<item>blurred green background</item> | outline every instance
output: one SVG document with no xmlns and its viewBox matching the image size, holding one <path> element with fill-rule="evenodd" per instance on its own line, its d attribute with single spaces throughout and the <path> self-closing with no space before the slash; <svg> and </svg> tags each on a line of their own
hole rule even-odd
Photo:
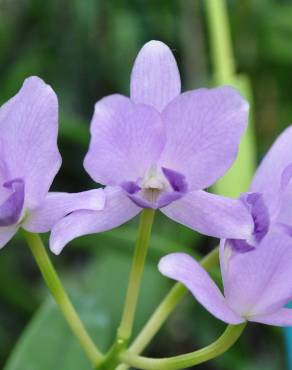
<svg viewBox="0 0 292 370">
<path fill-rule="evenodd" d="M 140 47 L 150 39 L 160 39 L 171 47 L 177 59 L 181 71 L 184 90 L 209 85 L 212 80 L 212 66 L 203 0 L 134 0 L 130 1 L 98 0 L 0 0 L 0 102 L 2 103 L 17 92 L 26 76 L 38 75 L 53 87 L 59 97 L 60 109 L 60 127 L 59 144 L 63 159 L 63 166 L 54 183 L 53 189 L 64 191 L 78 191 L 95 186 L 83 169 L 82 163 L 89 141 L 88 127 L 95 102 L 105 95 L 117 92 L 128 94 L 131 66 Z M 0 367 L 6 370 L 90 370 L 88 363 L 48 295 L 37 269 L 21 237 L 14 239 L 0 254 Z M 228 5 L 234 50 L 239 73 L 250 76 L 254 97 L 254 114 L 258 161 L 281 130 L 292 121 L 292 89 L 291 76 L 292 54 L 292 0 L 229 0 Z M 120 318 L 135 236 L 137 219 L 121 228 L 95 236 L 81 238 L 71 243 L 54 261 L 87 327 L 102 349 L 106 350 L 110 344 Z M 161 277 L 156 268 L 159 258 L 169 252 L 183 250 L 192 253 L 205 253 L 216 245 L 216 240 L 201 236 L 160 216 L 156 220 L 149 259 L 143 281 L 142 293 L 135 329 L 136 333 L 171 286 L 171 282 Z M 186 297 L 145 353 L 152 356 L 172 355 L 189 351 L 208 344 L 218 336 L 224 327 L 196 304 L 190 297 Z M 285 370 L 285 358 L 282 334 L 279 329 L 251 324 L 243 336 L 231 351 L 218 359 L 196 368 L 204 370 Z"/>
</svg>

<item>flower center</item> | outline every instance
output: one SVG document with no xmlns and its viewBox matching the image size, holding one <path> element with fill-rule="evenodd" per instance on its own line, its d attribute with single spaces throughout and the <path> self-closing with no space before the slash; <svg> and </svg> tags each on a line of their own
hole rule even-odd
<svg viewBox="0 0 292 370">
<path fill-rule="evenodd" d="M 149 169 L 139 185 L 142 191 L 143 196 L 152 204 L 155 204 L 156 201 L 159 196 L 162 192 L 167 190 L 170 186 L 167 180 L 163 175 L 157 168 L 158 167 L 154 166 Z"/>
<path fill-rule="evenodd" d="M 126 192 L 130 199 L 136 203 L 139 206 L 143 208 L 161 208 L 182 197 L 187 192 L 187 184 L 183 175 L 175 171 L 165 168 L 159 168 L 156 166 L 152 166 L 145 174 L 145 176 L 134 181 L 125 182 L 121 184 L 122 189 Z"/>
</svg>

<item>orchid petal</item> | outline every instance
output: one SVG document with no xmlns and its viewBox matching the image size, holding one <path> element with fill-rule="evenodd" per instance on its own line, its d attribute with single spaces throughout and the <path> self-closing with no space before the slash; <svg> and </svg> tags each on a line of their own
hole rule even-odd
<svg viewBox="0 0 292 370">
<path fill-rule="evenodd" d="M 83 235 L 91 234 L 109 230 L 121 225 L 137 215 L 141 210 L 141 208 L 137 207 L 124 193 L 119 187 L 109 187 L 104 189 L 106 196 L 106 200 L 104 209 L 100 211 L 91 211 L 83 210 L 74 212 L 64 218 L 53 227 L 50 239 L 50 248 L 55 254 L 59 254 L 67 243 L 76 238 Z"/>
<path fill-rule="evenodd" d="M 276 326 L 292 326 L 292 309 L 286 308 L 282 308 L 277 311 L 272 313 L 263 315 L 253 316 L 247 319 L 250 321 L 258 322 L 264 324 Z"/>
<path fill-rule="evenodd" d="M 162 274 L 183 284 L 192 294 L 212 315 L 225 322 L 231 324 L 238 324 L 246 321 L 243 319 L 230 309 L 219 289 L 206 271 L 202 268 L 198 262 L 188 255 L 183 253 L 174 253 L 164 257 L 160 260 L 158 268 Z"/>
<path fill-rule="evenodd" d="M 61 165 L 61 159 L 57 145 L 58 115 L 58 105 L 57 98 L 53 90 L 38 77 L 30 77 L 24 81 L 23 86 L 17 94 L 0 108 L 0 123 L 1 127 L 0 140 L 0 147 L 1 159 L 5 162 L 5 166 L 1 165 L 1 170 L 6 172 L 5 177 L 8 181 L 15 178 L 22 178 L 25 184 L 25 203 L 27 207 L 32 208 L 38 205 L 43 199 L 48 191 L 53 180 Z"/>
<path fill-rule="evenodd" d="M 167 141 L 160 161 L 161 165 L 181 173 L 186 176 L 188 184 L 191 190 L 197 190 L 206 188 L 213 184 L 219 177 L 223 175 L 232 164 L 236 157 L 240 139 L 247 125 L 248 111 L 248 104 L 232 87 L 220 87 L 213 89 L 200 89 L 183 93 L 172 101 L 162 112 L 162 116 L 166 129 Z"/>
<path fill-rule="evenodd" d="M 12 238 L 17 232 L 18 228 L 18 226 L 16 225 L 13 225 L 5 227 L 0 227 L 0 249 L 4 247 Z"/>
<path fill-rule="evenodd" d="M 105 195 L 103 189 L 92 190 L 83 192 L 70 194 L 71 193 L 64 193 L 52 192 L 47 195 L 41 206 L 31 211 L 25 220 L 22 226 L 25 229 L 31 232 L 40 233 L 49 231 L 60 219 L 72 212 L 78 210 L 91 210 L 95 211 L 102 210 L 105 204 Z"/>
<path fill-rule="evenodd" d="M 279 195 L 283 192 L 281 190 L 283 178 L 282 177 L 284 171 L 292 162 L 292 126 L 290 126 L 279 136 L 263 159 L 254 176 L 251 187 L 251 191 L 263 193 L 266 199 L 270 209 L 274 209 L 277 205 L 279 199 Z"/>
<path fill-rule="evenodd" d="M 92 178 L 97 182 L 106 185 L 118 185 L 125 181 L 136 181 L 139 177 L 143 177 L 145 173 L 159 158 L 165 142 L 165 138 L 161 119 L 158 112 L 153 108 L 133 103 L 130 99 L 121 95 L 111 95 L 99 101 L 95 106 L 95 110 L 91 126 L 91 141 L 89 150 L 85 158 L 84 164 L 85 168 Z"/>
<path fill-rule="evenodd" d="M 271 313 L 285 305 L 292 297 L 291 276 L 292 254 L 292 239 L 287 235 L 273 232 L 267 235 L 262 241 L 254 250 L 244 253 L 232 253 L 232 248 L 228 243 L 224 244 L 222 242 L 220 256 L 225 295 L 227 300 L 232 308 L 241 315 L 253 316 Z"/>
<path fill-rule="evenodd" d="M 180 94 L 181 84 L 179 71 L 174 57 L 168 46 L 161 42 L 153 40 L 145 44 L 139 53 L 134 64 L 131 76 L 131 99 L 136 102 L 152 106 L 160 111 L 174 98 Z"/>
<path fill-rule="evenodd" d="M 292 196 L 292 183 L 290 183 L 285 190 L 285 191 L 281 192 L 280 195 L 279 208 L 277 216 L 275 217 L 275 221 L 282 224 L 292 227 L 292 208 L 291 204 Z"/>
<path fill-rule="evenodd" d="M 161 209 L 163 213 L 173 220 L 204 234 L 220 238 L 239 238 L 246 239 L 252 234 L 253 228 L 253 221 L 249 213 L 243 203 L 239 200 L 226 198 L 213 194 L 208 193 L 204 191 L 194 191 L 187 194 L 182 198 Z"/>
</svg>

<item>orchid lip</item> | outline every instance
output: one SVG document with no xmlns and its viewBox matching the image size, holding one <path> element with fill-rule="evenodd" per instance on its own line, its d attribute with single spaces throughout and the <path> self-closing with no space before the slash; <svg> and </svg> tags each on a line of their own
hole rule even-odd
<svg viewBox="0 0 292 370">
<path fill-rule="evenodd" d="M 249 211 L 253 220 L 254 224 L 254 228 L 253 232 L 248 239 L 230 239 L 229 241 L 234 251 L 239 253 L 243 253 L 248 252 L 256 248 L 260 242 L 268 232 L 270 227 L 270 217 L 268 209 L 266 205 L 262 194 L 257 192 L 250 192 L 242 195 L 240 199 L 244 204 Z"/>
<path fill-rule="evenodd" d="M 24 201 L 24 194 L 25 184 L 23 179 L 19 178 L 14 179 L 10 180 L 3 183 L 3 187 L 7 189 L 11 192 L 4 202 L 0 206 L 0 226 L 9 226 L 18 223 L 21 217 L 23 209 Z"/>
<path fill-rule="evenodd" d="M 163 167 L 161 169 L 157 169 L 157 167 L 152 166 L 146 173 L 143 179 L 139 179 L 136 181 L 126 181 L 121 184 L 121 186 L 131 200 L 137 205 L 142 208 L 163 208 L 172 202 L 181 198 L 187 191 L 187 184 L 185 180 L 185 176 L 173 170 Z"/>
</svg>

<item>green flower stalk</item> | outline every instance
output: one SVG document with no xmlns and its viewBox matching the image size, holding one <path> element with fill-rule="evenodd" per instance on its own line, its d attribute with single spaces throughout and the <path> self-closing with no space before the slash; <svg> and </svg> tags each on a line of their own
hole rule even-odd
<svg viewBox="0 0 292 370">
<path fill-rule="evenodd" d="M 120 364 L 119 355 L 126 347 L 131 336 L 138 299 L 141 281 L 144 269 L 145 262 L 147 254 L 150 237 L 155 214 L 155 209 L 144 209 L 140 217 L 140 221 L 137 240 L 130 274 L 128 288 L 122 317 L 120 325 L 117 331 L 117 336 L 116 341 L 108 353 L 104 361 L 97 369 L 102 370 L 109 370 L 114 369 Z"/>
<path fill-rule="evenodd" d="M 153 221 L 154 220 L 155 210 L 151 209 L 144 209 L 141 215 L 137 241 L 134 254 L 132 266 L 130 274 L 127 294 L 122 318 L 120 326 L 118 330 L 118 339 L 126 341 L 130 338 L 132 331 L 133 324 L 139 293 L 141 280 L 144 269 L 145 262 L 148 250 L 148 246 L 150 238 Z"/>
<path fill-rule="evenodd" d="M 174 370 L 183 369 L 200 364 L 216 357 L 227 351 L 237 340 L 241 335 L 247 323 L 242 324 L 233 326 L 229 325 L 221 336 L 212 344 L 202 349 L 183 355 L 160 359 L 149 358 L 135 355 L 130 352 L 126 352 L 121 355 L 121 360 L 129 365 L 136 367 L 134 368 L 149 370 Z"/>
<path fill-rule="evenodd" d="M 76 338 L 93 366 L 95 366 L 102 361 L 103 357 L 102 353 L 97 349 L 82 323 L 69 298 L 55 270 L 39 235 L 28 232 L 23 229 L 22 233 L 29 247 L 40 270 L 45 282 L 58 306 Z"/>
</svg>

